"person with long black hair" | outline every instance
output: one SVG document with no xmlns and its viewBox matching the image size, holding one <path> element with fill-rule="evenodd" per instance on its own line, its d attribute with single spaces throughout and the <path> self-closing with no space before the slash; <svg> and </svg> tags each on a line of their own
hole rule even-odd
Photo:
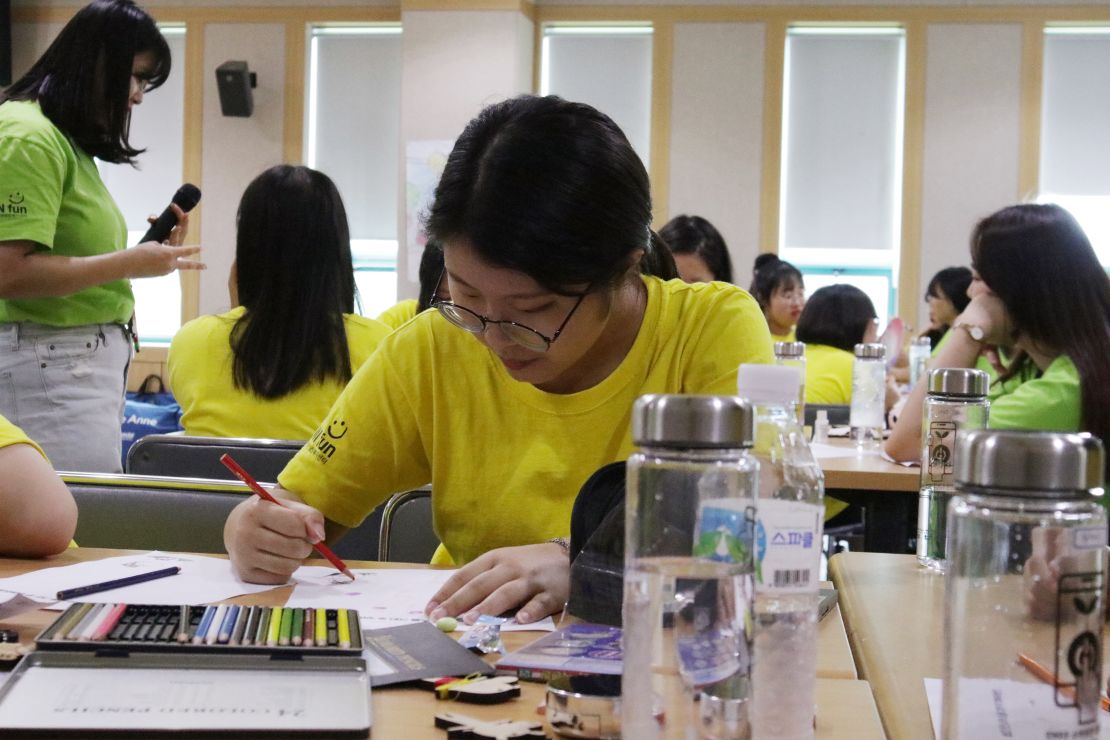
<svg viewBox="0 0 1110 740">
<path fill-rule="evenodd" d="M 1105 440 L 1110 439 L 1110 281 L 1084 232 L 1071 214 L 1055 204 L 1024 204 L 1005 208 L 979 221 L 971 235 L 972 282 L 968 290 L 972 300 L 954 321 L 948 339 L 934 360 L 933 367 L 974 367 L 982 349 L 1006 345 L 1014 351 L 1000 380 L 1001 391 L 992 398 L 987 426 L 998 429 L 1028 429 L 1067 432 L 1087 431 Z M 921 417 L 926 381 L 917 382 L 884 449 L 897 460 L 916 460 L 921 453 Z"/>
<path fill-rule="evenodd" d="M 766 318 L 773 341 L 795 341 L 795 327 L 806 304 L 804 279 L 800 271 L 790 263 L 780 259 L 775 254 L 765 253 L 757 257 L 753 266 L 753 277 L 749 290 L 759 303 Z"/>
<path fill-rule="evenodd" d="M 442 545 L 433 562 L 460 567 L 426 607 L 431 616 L 464 615 L 465 620 L 513 609 L 518 621 L 530 622 L 563 608 L 569 589 L 568 537 L 574 496 L 595 470 L 632 453 L 631 416 L 634 400 L 645 393 L 735 394 L 739 364 L 772 361 L 770 337 L 756 302 L 743 289 L 720 282 L 690 284 L 641 274 L 641 260 L 651 245 L 651 200 L 647 172 L 622 131 L 606 116 L 590 106 L 553 97 L 522 96 L 489 106 L 470 122 L 456 142 L 436 190 L 426 228 L 443 247 L 450 301 L 439 301 L 389 336 L 351 381 L 310 440 L 281 474 L 275 494 L 287 500 L 288 508 L 249 501 L 234 509 L 225 526 L 225 543 L 238 574 L 250 582 L 282 583 L 311 552 L 311 542 L 339 537 L 391 494 L 431 482 L 435 528 Z"/>
<path fill-rule="evenodd" d="M 170 50 L 152 18 L 130 0 L 99 0 L 79 10 L 32 68 L 0 95 L 0 378 L 0 412 L 38 442 L 60 470 L 120 471 L 121 427 L 126 373 L 131 355 L 134 300 L 129 279 L 164 275 L 178 269 L 203 268 L 192 258 L 200 248 L 180 246 L 187 231 L 187 216 L 177 208 L 178 223 L 165 244 L 150 242 L 127 249 L 125 219 L 101 180 L 94 158 L 112 164 L 133 164 L 140 152 L 128 140 L 132 108 L 142 102 L 144 94 L 163 84 L 170 73 Z"/>
<path fill-rule="evenodd" d="M 277 165 L 263 172 L 248 185 L 239 204 L 235 260 L 229 282 L 233 309 L 226 313 L 201 317 L 184 325 L 171 342 L 167 365 L 171 388 L 183 409 L 182 424 L 187 434 L 305 440 L 315 430 L 343 388 L 391 329 L 379 321 L 354 314 L 355 288 L 348 224 L 342 199 L 330 177 L 304 166 Z"/>
</svg>

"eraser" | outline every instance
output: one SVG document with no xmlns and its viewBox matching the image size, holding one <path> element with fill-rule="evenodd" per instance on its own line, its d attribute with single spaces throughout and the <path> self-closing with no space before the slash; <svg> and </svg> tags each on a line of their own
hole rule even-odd
<svg viewBox="0 0 1110 740">
<path fill-rule="evenodd" d="M 435 622 L 435 626 L 440 630 L 446 633 L 452 632 L 457 628 L 458 622 L 454 617 L 443 617 Z"/>
</svg>

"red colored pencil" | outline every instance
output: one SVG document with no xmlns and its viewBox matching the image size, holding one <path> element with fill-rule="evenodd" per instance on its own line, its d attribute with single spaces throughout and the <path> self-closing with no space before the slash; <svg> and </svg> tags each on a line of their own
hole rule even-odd
<svg viewBox="0 0 1110 740">
<path fill-rule="evenodd" d="M 281 502 L 276 499 L 258 483 L 255 479 L 226 453 L 221 456 L 220 461 L 261 498 L 275 505 L 284 506 Z M 321 541 L 312 545 L 315 550 L 329 561 L 339 570 L 354 582 L 355 576 L 345 564 L 325 543 Z"/>
</svg>

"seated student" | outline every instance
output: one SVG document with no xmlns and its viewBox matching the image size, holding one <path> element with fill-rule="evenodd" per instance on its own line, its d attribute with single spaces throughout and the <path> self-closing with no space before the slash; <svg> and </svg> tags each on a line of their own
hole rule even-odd
<svg viewBox="0 0 1110 740">
<path fill-rule="evenodd" d="M 182 423 L 186 434 L 288 439 L 308 439 L 352 375 L 361 366 L 390 330 L 378 321 L 353 314 L 355 290 L 346 215 L 340 195 L 328 176 L 305 167 L 280 165 L 263 172 L 247 188 L 239 205 L 236 256 L 229 282 L 233 308 L 229 313 L 199 317 L 182 327 L 172 341 L 167 361 L 170 385 L 183 410 Z"/>
<path fill-rule="evenodd" d="M 713 281 L 732 282 L 732 266 L 726 243 L 716 228 L 707 220 L 701 217 L 684 214 L 674 217 L 664 225 L 659 234 L 671 251 L 681 279 L 688 283 Z"/>
<path fill-rule="evenodd" d="M 640 263 L 650 240 L 651 202 L 647 172 L 621 130 L 605 115 L 587 105 L 549 97 L 522 96 L 489 106 L 470 122 L 457 141 L 436 190 L 427 229 L 443 246 L 451 302 L 440 302 L 391 335 L 346 388 L 313 437 L 281 474 L 276 494 L 290 501 L 289 509 L 251 500 L 235 508 L 225 525 L 225 543 L 238 574 L 250 582 L 283 583 L 311 552 L 310 543 L 354 527 L 389 494 L 431 481 L 435 529 L 443 544 L 433 562 L 462 566 L 427 605 L 431 616 L 499 614 L 511 608 L 522 623 L 561 610 L 569 589 L 568 535 L 571 509 L 579 489 L 597 468 L 631 454 L 630 419 L 634 400 L 646 393 L 735 394 L 739 363 L 772 361 L 770 339 L 756 302 L 741 289 L 724 283 L 689 284 L 640 275 Z"/>
<path fill-rule="evenodd" d="M 1088 431 L 1106 441 L 1110 436 L 1110 282 L 1081 227 L 1067 211 L 1055 205 L 1024 204 L 1005 208 L 977 223 L 971 238 L 973 281 L 969 289 L 970 303 L 954 321 L 950 337 L 932 363 L 934 367 L 974 367 L 984 347 L 1010 345 L 1016 351 L 1000 381 L 1003 390 L 992 398 L 988 421 L 989 428 L 1059 431 Z M 920 382 L 913 389 L 884 449 L 897 460 L 917 460 L 920 455 L 921 411 L 927 384 Z M 1005 382 L 1023 376 L 1024 382 Z"/>
<path fill-rule="evenodd" d="M 937 272 L 930 281 L 925 292 L 925 299 L 928 309 L 928 325 L 917 337 L 929 337 L 932 355 L 935 356 L 952 322 L 967 305 L 970 300 L 967 291 L 972 279 L 972 272 L 968 267 L 959 266 L 945 268 Z M 893 372 L 895 379 L 901 383 L 908 383 L 911 375 L 908 360 L 908 352 L 903 348 Z M 986 358 L 981 358 L 981 364 L 987 368 L 991 367 Z"/>
<path fill-rule="evenodd" d="M 77 521 L 77 508 L 71 493 L 55 472 L 40 447 L 28 438 L 19 428 L 0 415 L 0 512 L 0 555 L 20 557 L 40 557 L 58 553 L 65 549 L 73 536 Z"/>
<path fill-rule="evenodd" d="M 805 402 L 817 404 L 847 404 L 851 403 L 854 350 L 856 343 L 877 342 L 876 314 L 872 301 L 863 291 L 849 284 L 838 284 L 819 288 L 808 300 L 797 324 L 797 340 L 806 343 Z"/>
<path fill-rule="evenodd" d="M 418 298 L 403 300 L 381 313 L 376 319 L 394 331 L 421 312 L 431 307 L 433 299 L 450 300 L 447 286 L 439 281 L 444 266 L 442 248 L 433 241 L 428 241 L 423 250 L 418 270 L 419 288 Z M 437 284 L 439 285 L 439 292 L 435 293 Z"/>
<path fill-rule="evenodd" d="M 759 303 L 764 313 L 774 342 L 795 340 L 795 327 L 806 303 L 804 282 L 800 271 L 791 264 L 781 260 L 775 254 L 760 254 L 755 260 L 752 281 L 749 290 Z"/>
</svg>

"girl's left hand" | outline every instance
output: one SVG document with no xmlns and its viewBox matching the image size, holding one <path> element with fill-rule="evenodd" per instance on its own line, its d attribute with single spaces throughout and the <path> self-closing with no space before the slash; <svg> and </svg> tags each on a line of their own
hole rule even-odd
<svg viewBox="0 0 1110 740">
<path fill-rule="evenodd" d="M 515 616 L 519 623 L 529 623 L 561 610 L 568 599 L 570 566 L 566 551 L 556 543 L 539 544 L 495 549 L 482 555 L 457 571 L 431 599 L 424 611 L 433 621 L 444 616 L 461 616 L 464 622 L 471 624 L 481 615 L 497 615 L 519 606 Z"/>
<path fill-rule="evenodd" d="M 167 238 L 163 243 L 175 246 L 179 246 L 183 244 L 188 232 L 189 214 L 181 209 L 176 203 L 171 203 L 170 206 L 174 211 L 177 217 L 177 223 L 173 228 Z M 156 221 L 158 216 L 152 215 L 148 217 L 148 221 L 152 226 Z"/>
</svg>

